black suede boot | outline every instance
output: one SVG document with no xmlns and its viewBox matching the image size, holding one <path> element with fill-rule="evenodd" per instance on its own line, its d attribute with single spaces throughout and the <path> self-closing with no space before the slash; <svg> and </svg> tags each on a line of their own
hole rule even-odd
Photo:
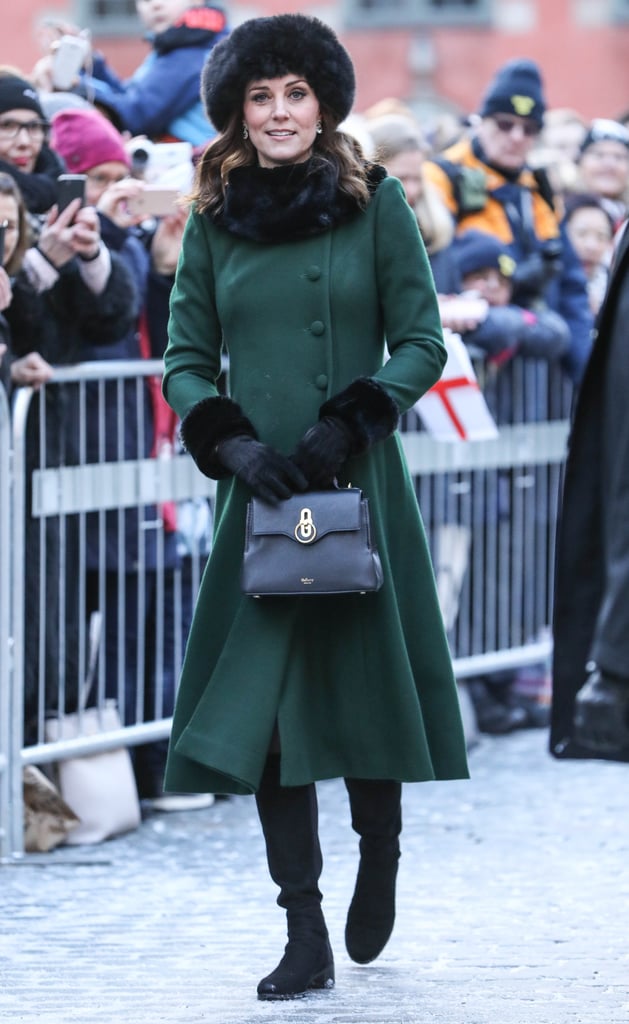
<svg viewBox="0 0 629 1024">
<path fill-rule="evenodd" d="M 270 1000 L 292 999 L 303 995 L 310 989 L 332 988 L 334 984 L 334 963 L 326 926 L 321 909 L 321 894 L 318 883 L 322 867 L 322 858 L 318 835 L 318 812 L 315 786 L 281 787 L 279 783 L 279 756 L 270 755 L 256 799 L 260 819 L 265 839 L 269 869 L 272 878 L 281 889 L 277 901 L 287 912 L 288 941 L 283 957 L 274 971 L 260 981 L 257 991 L 259 999 Z"/>
<path fill-rule="evenodd" d="M 348 912 L 345 933 L 346 948 L 352 960 L 361 964 L 369 963 L 381 953 L 392 933 L 395 917 L 395 887 L 400 853 L 399 838 L 401 830 L 401 784 L 393 781 L 381 781 L 346 779 L 345 783 L 349 794 L 353 828 L 360 836 L 360 861 L 354 893 Z"/>
</svg>

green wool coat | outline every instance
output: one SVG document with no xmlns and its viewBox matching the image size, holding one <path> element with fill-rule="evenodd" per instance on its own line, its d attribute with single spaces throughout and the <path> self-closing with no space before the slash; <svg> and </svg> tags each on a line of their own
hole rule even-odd
<svg viewBox="0 0 629 1024">
<path fill-rule="evenodd" d="M 235 477 L 218 482 L 213 550 L 201 585 L 182 670 L 168 758 L 166 786 L 169 790 L 250 793 L 256 791 L 275 726 L 280 730 L 282 784 L 297 785 L 335 776 L 412 781 L 467 777 L 466 753 L 456 690 L 425 533 L 397 433 L 346 464 L 338 482 L 359 487 L 367 494 L 386 581 L 379 592 L 367 595 L 307 596 L 256 599 L 241 594 L 239 582 L 249 490 Z M 254 425 L 261 440 L 290 455 L 303 433 L 317 421 L 320 405 L 362 375 L 377 379 L 404 412 L 439 378 L 446 358 L 431 272 L 414 216 L 396 179 L 384 179 L 365 212 L 321 235 L 288 243 L 262 244 L 234 236 L 193 211 L 189 217 L 171 302 L 170 338 L 165 357 L 164 396 L 182 419 L 200 401 L 216 395 L 223 344 L 230 356 L 230 394 Z M 384 337 L 391 358 L 384 362 Z"/>
</svg>

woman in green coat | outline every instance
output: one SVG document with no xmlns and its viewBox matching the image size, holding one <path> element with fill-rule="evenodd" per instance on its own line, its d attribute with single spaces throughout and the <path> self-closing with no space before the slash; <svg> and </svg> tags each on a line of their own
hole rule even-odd
<svg viewBox="0 0 629 1024">
<path fill-rule="evenodd" d="M 446 358 L 432 279 L 418 229 L 399 183 L 359 157 L 355 144 L 336 128 L 353 106 L 354 74 L 349 56 L 327 25 L 301 14 L 246 21 L 214 49 L 203 72 L 202 90 L 208 114 L 220 133 L 201 160 L 171 303 L 170 339 L 165 358 L 164 395 L 182 419 L 182 440 L 203 473 L 218 480 L 214 545 L 201 587 L 186 652 L 172 732 L 166 783 L 171 791 L 255 793 L 272 877 L 280 888 L 278 903 L 287 910 L 289 941 L 279 966 L 257 985 L 260 999 L 290 998 L 334 983 L 333 959 L 321 906 L 316 780 L 343 776 L 348 789 L 353 827 L 360 837 L 360 866 L 346 925 L 346 948 L 356 962 L 367 963 L 380 953 L 393 929 L 399 843 L 401 782 L 466 777 L 467 767 L 457 696 L 423 527 L 396 428 L 399 417 L 439 378 Z M 240 590 L 246 506 L 252 493 L 274 504 L 296 492 L 330 486 L 335 479 L 367 493 L 385 581 L 376 594 L 253 599 Z M 223 349 L 230 359 L 230 397 L 217 391 Z"/>
</svg>

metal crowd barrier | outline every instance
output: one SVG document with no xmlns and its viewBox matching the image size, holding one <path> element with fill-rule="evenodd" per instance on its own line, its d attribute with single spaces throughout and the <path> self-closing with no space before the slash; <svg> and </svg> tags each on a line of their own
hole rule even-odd
<svg viewBox="0 0 629 1024">
<path fill-rule="evenodd" d="M 10 800 L 10 720 L 11 674 L 10 670 L 11 648 L 10 599 L 11 553 L 9 529 L 10 517 L 10 471 L 11 429 L 9 408 L 4 387 L 0 382 L 0 861 L 9 854 L 11 847 L 8 827 Z"/>
<path fill-rule="evenodd" d="M 8 412 L 0 398 L 0 558 L 12 553 L 11 571 L 0 575 L 0 859 L 23 854 L 22 770 L 27 764 L 46 765 L 66 758 L 124 746 L 137 749 L 151 741 L 168 738 L 171 723 L 169 695 L 181 662 L 188 620 L 208 549 L 215 484 L 202 476 L 186 454 L 147 455 L 147 379 L 161 375 L 160 361 L 90 363 L 57 370 L 53 381 L 36 393 L 24 388 L 16 393 L 12 415 L 13 466 L 10 476 Z M 426 434 L 413 411 L 404 418 L 402 438 L 425 524 L 458 678 L 542 662 L 548 655 L 555 526 L 570 396 L 559 372 L 522 371 L 516 366 L 504 384 L 535 397 L 534 422 L 526 422 L 534 405 L 522 401 L 495 441 L 439 443 Z M 122 726 L 113 731 L 53 740 L 47 730 L 47 715 L 76 711 L 89 662 L 90 628 L 94 613 L 105 615 L 94 688 L 87 701 L 100 707 L 114 698 L 122 714 Z M 167 519 L 177 511 L 176 557 Z M 123 639 L 136 619 L 132 648 Z M 130 452 L 126 434 L 137 438 Z"/>
</svg>

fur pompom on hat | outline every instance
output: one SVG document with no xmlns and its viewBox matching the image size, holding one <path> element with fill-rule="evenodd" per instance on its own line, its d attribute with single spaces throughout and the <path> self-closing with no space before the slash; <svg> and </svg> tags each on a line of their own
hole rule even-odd
<svg viewBox="0 0 629 1024">
<path fill-rule="evenodd" d="M 516 59 L 505 64 L 497 72 L 486 92 L 479 110 L 480 117 L 487 117 L 497 113 L 506 113 L 531 119 L 536 122 L 541 128 L 546 107 L 540 70 L 533 61 L 525 59 Z"/>
<path fill-rule="evenodd" d="M 249 82 L 266 78 L 274 78 L 293 73 L 303 77 L 311 87 L 320 103 L 331 111 L 337 125 L 350 114 L 355 94 L 355 75 L 351 58 L 330 27 L 317 18 L 299 14 L 282 14 L 273 16 L 250 19 L 237 27 L 211 51 L 202 74 L 201 93 L 209 118 L 218 131 L 224 131 L 231 117 L 242 110 L 245 88 Z"/>
</svg>

